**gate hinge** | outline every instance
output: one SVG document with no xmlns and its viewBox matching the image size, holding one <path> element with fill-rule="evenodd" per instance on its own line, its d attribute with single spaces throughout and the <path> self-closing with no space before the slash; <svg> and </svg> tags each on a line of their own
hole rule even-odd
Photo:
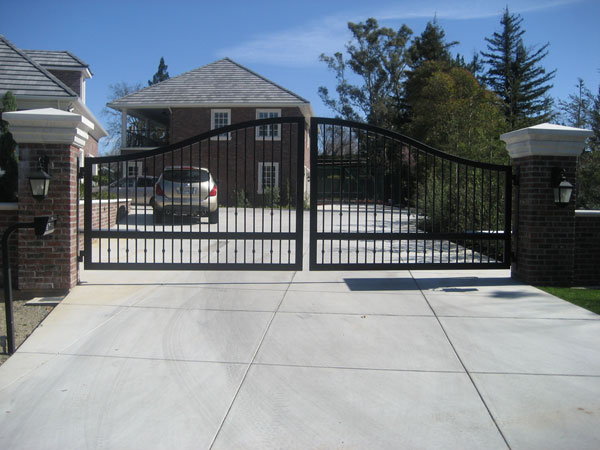
<svg viewBox="0 0 600 450">
<path fill-rule="evenodd" d="M 80 251 L 77 259 L 79 263 L 83 262 L 84 260 L 84 251 L 82 251 L 84 250 Z"/>
<path fill-rule="evenodd" d="M 83 179 L 84 177 L 84 169 L 83 167 L 79 167 L 78 169 L 78 173 L 77 175 L 79 179 Z"/>
</svg>

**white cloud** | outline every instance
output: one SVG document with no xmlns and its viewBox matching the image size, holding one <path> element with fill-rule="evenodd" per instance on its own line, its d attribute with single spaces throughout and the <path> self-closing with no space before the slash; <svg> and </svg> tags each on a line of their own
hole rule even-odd
<svg viewBox="0 0 600 450">
<path fill-rule="evenodd" d="M 439 19 L 452 20 L 468 20 L 499 16 L 506 5 L 506 0 L 483 1 L 477 0 L 468 1 L 462 0 L 434 0 L 416 3 L 412 1 L 401 0 L 377 9 L 370 7 L 368 13 L 363 9 L 327 17 L 297 27 L 259 36 L 239 45 L 219 50 L 217 55 L 221 57 L 227 56 L 244 63 L 262 63 L 287 66 L 298 66 L 317 65 L 320 53 L 331 54 L 344 48 L 351 36 L 347 28 L 348 21 L 358 22 L 374 16 L 380 22 L 422 18 L 431 19 L 435 14 Z M 579 2 L 583 0 L 522 0 L 516 7 L 509 6 L 510 11 L 514 13 L 531 12 Z"/>
</svg>

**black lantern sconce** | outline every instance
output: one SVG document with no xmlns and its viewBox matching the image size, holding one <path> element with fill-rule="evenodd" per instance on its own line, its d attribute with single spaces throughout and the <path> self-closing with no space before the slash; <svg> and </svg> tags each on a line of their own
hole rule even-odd
<svg viewBox="0 0 600 450">
<path fill-rule="evenodd" d="M 574 188 L 572 184 L 566 179 L 566 170 L 556 167 L 552 169 L 552 185 L 554 196 L 554 203 L 560 206 L 565 206 L 569 204 L 571 199 L 572 193 Z"/>
<path fill-rule="evenodd" d="M 35 199 L 40 200 L 45 199 L 48 193 L 51 177 L 48 173 L 49 158 L 45 155 L 44 155 L 39 157 L 37 170 L 31 173 L 29 177 L 32 195 Z"/>
</svg>

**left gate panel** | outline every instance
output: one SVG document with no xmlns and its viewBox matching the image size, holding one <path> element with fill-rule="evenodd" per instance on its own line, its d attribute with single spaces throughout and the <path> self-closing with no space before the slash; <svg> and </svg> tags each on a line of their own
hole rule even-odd
<svg viewBox="0 0 600 450">
<path fill-rule="evenodd" d="M 217 269 L 252 270 L 298 270 L 302 268 L 302 241 L 305 163 L 305 118 L 283 118 L 259 120 L 228 126 L 167 147 L 126 155 L 86 159 L 84 170 L 84 261 L 86 269 L 156 269 L 201 270 Z"/>
</svg>

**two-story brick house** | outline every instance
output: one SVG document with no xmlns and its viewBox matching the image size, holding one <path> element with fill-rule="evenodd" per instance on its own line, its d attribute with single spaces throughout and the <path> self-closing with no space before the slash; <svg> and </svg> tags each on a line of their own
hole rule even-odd
<svg viewBox="0 0 600 450">
<path fill-rule="evenodd" d="M 110 102 L 107 106 L 122 112 L 122 141 L 121 154 L 126 155 L 179 142 L 217 128 L 257 119 L 279 117 L 303 117 L 308 121 L 313 114 L 312 107 L 307 100 L 228 58 L 224 58 Z M 220 187 L 224 188 L 242 177 L 248 180 L 244 186 L 246 192 L 263 193 L 265 187 L 285 187 L 283 178 L 291 169 L 290 164 L 284 163 L 286 152 L 289 146 L 283 128 L 275 126 L 267 129 L 257 128 L 253 147 L 259 146 L 258 155 L 249 162 L 248 156 L 235 152 L 239 162 L 236 174 L 233 170 L 234 164 L 230 161 L 229 173 L 224 176 L 222 165 L 219 176 Z M 216 167 L 219 156 L 225 164 L 227 152 L 231 155 L 233 142 L 231 137 L 212 138 L 212 165 Z M 157 169 L 149 169 L 148 163 L 141 160 L 136 163 L 127 163 L 127 175 L 131 176 L 143 173 L 157 175 Z M 302 150 L 305 168 L 309 167 L 308 137 L 305 129 L 305 146 Z M 138 123 L 136 129 L 129 128 L 133 117 Z M 267 146 L 271 149 L 264 155 L 260 149 Z M 243 166 L 248 168 L 242 173 L 239 167 Z M 268 143 L 260 141 L 267 136 Z M 233 196 L 233 187 L 229 191 Z M 208 162 L 201 164 L 208 166 Z"/>
</svg>

